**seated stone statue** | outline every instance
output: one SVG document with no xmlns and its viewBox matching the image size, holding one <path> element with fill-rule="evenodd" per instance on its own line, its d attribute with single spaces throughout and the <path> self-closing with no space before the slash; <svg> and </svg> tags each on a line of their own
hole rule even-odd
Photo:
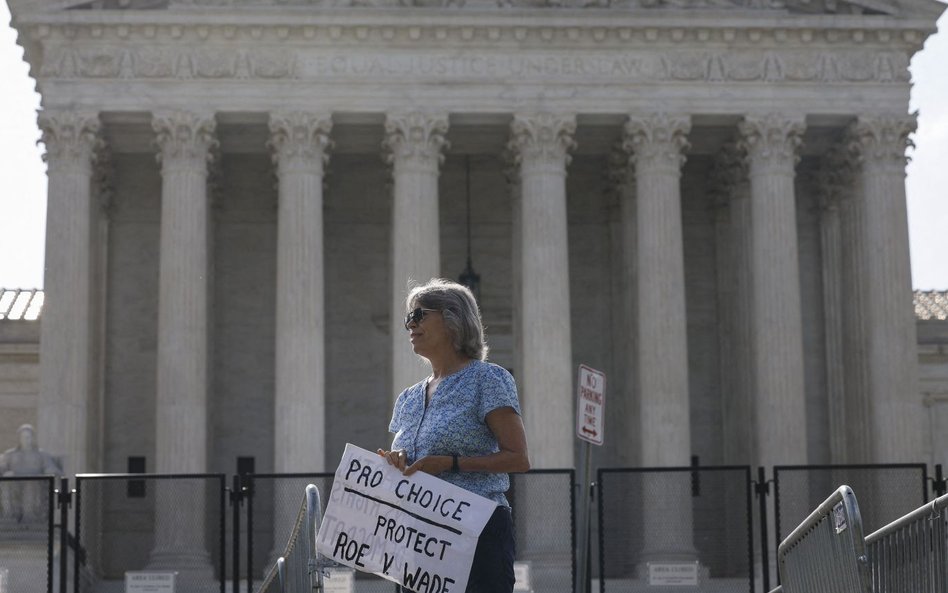
<svg viewBox="0 0 948 593">
<path fill-rule="evenodd" d="M 35 430 L 31 425 L 26 424 L 17 429 L 19 446 L 7 450 L 0 454 L 0 476 L 4 477 L 17 476 L 62 475 L 62 469 L 57 459 L 37 447 L 35 436 Z M 0 481 L 0 519 L 9 522 L 34 522 L 45 517 L 48 501 L 40 482 L 20 481 Z"/>
</svg>

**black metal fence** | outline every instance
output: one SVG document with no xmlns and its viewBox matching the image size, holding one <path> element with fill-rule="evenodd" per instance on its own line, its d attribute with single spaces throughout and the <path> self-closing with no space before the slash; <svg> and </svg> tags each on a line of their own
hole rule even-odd
<svg viewBox="0 0 948 593">
<path fill-rule="evenodd" d="M 573 593 L 576 573 L 576 502 L 574 493 L 575 473 L 572 469 L 556 470 L 532 470 L 526 473 L 511 475 L 511 487 L 506 496 L 511 506 L 515 533 L 516 561 L 520 566 L 519 574 L 528 581 L 519 585 L 522 589 L 558 593 Z"/>
<path fill-rule="evenodd" d="M 0 477 L 0 590 L 21 593 L 49 593 L 53 592 L 55 491 L 55 478 L 51 476 L 31 477 Z"/>
<path fill-rule="evenodd" d="M 629 590 L 644 586 L 697 585 L 703 592 L 745 592 L 753 590 L 753 529 L 750 466 L 717 467 L 645 468 L 600 469 L 598 473 L 599 563 L 598 572 L 600 592 Z"/>
<path fill-rule="evenodd" d="M 117 474 L 77 476 L 70 518 L 68 481 L 47 477 L 0 478 L 0 585 L 18 593 L 81 593 L 119 589 L 128 572 L 175 570 L 178 590 L 253 591 L 277 556 L 291 529 L 306 484 L 316 484 L 328 505 L 333 478 L 331 473 L 253 474 L 235 476 L 229 489 L 222 474 L 180 475 Z M 929 500 L 929 481 L 937 494 L 945 489 L 939 466 L 932 481 L 924 464 L 843 466 L 777 466 L 773 475 L 773 513 L 754 516 L 759 503 L 766 510 L 767 488 L 753 488 L 750 466 L 598 469 L 595 505 L 598 537 L 593 539 L 592 581 L 602 593 L 637 589 L 641 585 L 697 582 L 701 591 L 736 593 L 755 589 L 754 569 L 768 566 L 761 539 L 769 544 L 770 550 L 836 487 L 847 483 L 858 495 L 867 533 L 904 515 Z M 538 470 L 512 475 L 508 498 L 513 509 L 517 554 L 518 590 L 570 593 L 577 592 L 577 491 L 575 472 L 568 470 Z M 391 593 L 395 585 L 373 575 L 355 573 L 356 593 Z M 757 527 L 773 529 L 769 536 L 756 537 Z"/>
<path fill-rule="evenodd" d="M 105 583 L 124 583 L 128 574 L 139 571 L 160 572 L 176 572 L 175 587 L 179 590 L 224 592 L 227 569 L 225 555 L 225 518 L 226 504 L 225 475 L 219 474 L 151 475 L 147 474 L 77 475 L 74 505 L 76 538 L 83 553 L 74 555 L 73 588 L 74 593 L 93 593 Z"/>
</svg>

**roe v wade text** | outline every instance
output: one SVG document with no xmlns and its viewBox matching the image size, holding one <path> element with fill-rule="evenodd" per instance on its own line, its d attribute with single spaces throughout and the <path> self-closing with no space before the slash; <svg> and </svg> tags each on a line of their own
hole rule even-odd
<svg viewBox="0 0 948 593">
<path fill-rule="evenodd" d="M 405 476 L 375 453 L 347 444 L 335 476 L 327 507 L 317 537 L 318 553 L 354 569 L 378 575 L 419 593 L 460 593 L 465 590 L 478 537 L 496 506 L 494 502 L 424 473 Z"/>
</svg>

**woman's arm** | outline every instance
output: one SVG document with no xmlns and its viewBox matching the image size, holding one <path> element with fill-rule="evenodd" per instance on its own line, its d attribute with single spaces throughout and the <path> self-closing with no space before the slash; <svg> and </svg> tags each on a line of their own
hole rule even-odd
<svg viewBox="0 0 948 593">
<path fill-rule="evenodd" d="M 530 465 L 524 428 L 521 417 L 513 408 L 505 406 L 494 410 L 487 414 L 486 421 L 497 440 L 500 451 L 484 456 L 458 458 L 459 471 L 491 473 L 513 473 L 524 472 L 530 469 Z M 405 469 L 404 474 L 410 475 L 418 470 L 434 475 L 452 470 L 453 458 L 447 454 L 423 457 Z"/>
</svg>

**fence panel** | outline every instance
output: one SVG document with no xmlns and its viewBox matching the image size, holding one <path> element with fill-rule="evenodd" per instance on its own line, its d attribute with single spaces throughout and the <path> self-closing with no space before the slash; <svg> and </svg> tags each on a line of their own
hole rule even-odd
<svg viewBox="0 0 948 593">
<path fill-rule="evenodd" d="M 51 593 L 53 588 L 55 478 L 51 476 L 0 477 L 0 591 L 10 591 L 18 593 Z"/>
<path fill-rule="evenodd" d="M 720 467 L 644 468 L 600 469 L 598 473 L 599 495 L 599 588 L 601 593 L 645 590 L 652 585 L 696 584 L 702 592 L 747 592 L 753 590 L 753 543 L 751 474 L 749 465 Z"/>
<path fill-rule="evenodd" d="M 74 590 L 79 593 L 120 586 L 128 572 L 176 572 L 175 585 L 177 590 L 193 592 L 224 593 L 226 573 L 225 546 L 225 476 L 220 474 L 157 475 L 152 474 L 77 475 L 75 506 L 76 536 L 83 554 L 77 554 L 74 571 Z"/>
<path fill-rule="evenodd" d="M 927 466 L 923 464 L 875 464 L 863 465 L 774 466 L 775 541 L 778 546 L 786 534 L 806 518 L 825 498 L 827 492 L 833 492 L 842 484 L 848 485 L 857 495 L 866 533 L 871 532 L 903 516 L 927 501 Z"/>
<path fill-rule="evenodd" d="M 576 547 L 575 518 L 576 508 L 574 492 L 575 472 L 571 469 L 552 469 L 548 470 L 532 470 L 526 473 L 510 475 L 511 487 L 506 495 L 511 506 L 515 533 L 516 562 L 522 564 L 520 574 L 528 577 L 528 582 L 519 583 L 518 587 L 546 593 L 573 593 L 575 588 L 576 558 L 574 551 Z"/>
<path fill-rule="evenodd" d="M 866 540 L 873 591 L 880 593 L 945 593 L 948 589 L 948 496 L 943 496 L 867 536 Z"/>
</svg>

